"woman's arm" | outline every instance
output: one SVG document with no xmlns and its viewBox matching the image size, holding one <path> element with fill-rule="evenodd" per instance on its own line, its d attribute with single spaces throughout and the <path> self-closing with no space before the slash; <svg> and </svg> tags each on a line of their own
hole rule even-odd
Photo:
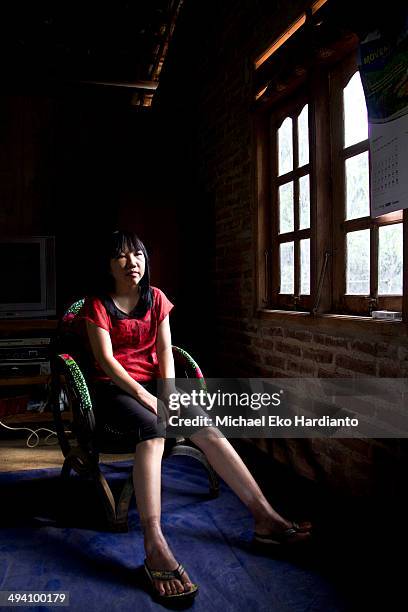
<svg viewBox="0 0 408 612">
<path fill-rule="evenodd" d="M 163 388 L 161 398 L 166 401 L 169 395 L 177 392 L 175 384 L 175 370 L 170 329 L 169 316 L 167 315 L 159 325 L 156 343 L 156 348 L 160 372 L 161 377 L 163 381 Z"/>
<path fill-rule="evenodd" d="M 156 343 L 156 348 L 161 378 L 167 380 L 175 379 L 175 369 L 172 348 L 171 333 L 170 329 L 169 316 L 167 315 L 158 326 L 158 331 Z"/>
<path fill-rule="evenodd" d="M 116 359 L 113 355 L 111 339 L 108 331 L 99 327 L 90 321 L 86 321 L 88 335 L 94 357 L 107 376 L 119 387 L 134 397 L 139 401 L 145 405 L 148 409 L 157 414 L 157 398 L 146 390 L 143 386 L 138 383 L 128 374 L 126 370 Z"/>
</svg>

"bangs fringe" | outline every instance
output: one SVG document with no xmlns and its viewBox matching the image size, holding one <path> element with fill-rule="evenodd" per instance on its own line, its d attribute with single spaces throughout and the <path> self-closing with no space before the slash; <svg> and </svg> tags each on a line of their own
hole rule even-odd
<svg viewBox="0 0 408 612">
<path fill-rule="evenodd" d="M 135 234 L 128 232 L 117 231 L 113 233 L 112 239 L 113 237 L 111 256 L 113 259 L 119 256 L 121 252 L 128 250 L 131 252 L 136 252 L 140 250 L 146 255 L 146 251 L 141 241 Z"/>
</svg>

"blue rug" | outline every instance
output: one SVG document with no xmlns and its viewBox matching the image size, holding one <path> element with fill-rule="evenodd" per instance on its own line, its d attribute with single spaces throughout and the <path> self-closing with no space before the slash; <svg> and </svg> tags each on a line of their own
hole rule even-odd
<svg viewBox="0 0 408 612">
<path fill-rule="evenodd" d="M 152 600 L 137 578 L 137 571 L 144 559 L 142 535 L 134 502 L 130 514 L 130 532 L 125 534 L 115 534 L 94 529 L 101 519 L 95 505 L 95 490 L 77 477 L 71 477 L 69 492 L 60 489 L 59 469 L 0 474 L 0 486 L 7 499 L 7 509 L 0 533 L 0 590 L 65 591 L 70 592 L 70 608 L 76 612 L 157 610 L 164 609 Z M 273 612 L 338 612 L 350 609 L 341 592 L 341 586 L 315 563 L 262 555 L 251 549 L 252 519 L 247 509 L 227 486 L 222 482 L 219 498 L 211 500 L 206 497 L 208 486 L 206 475 L 198 463 L 188 457 L 172 457 L 163 463 L 163 530 L 177 559 L 184 564 L 192 579 L 199 584 L 199 592 L 192 609 L 196 611 Z M 120 486 L 129 472 L 130 463 L 104 465 L 104 471 L 109 481 Z M 43 605 L 27 609 L 46 610 L 53 608 Z M 79 499 L 88 512 L 81 512 Z"/>
</svg>

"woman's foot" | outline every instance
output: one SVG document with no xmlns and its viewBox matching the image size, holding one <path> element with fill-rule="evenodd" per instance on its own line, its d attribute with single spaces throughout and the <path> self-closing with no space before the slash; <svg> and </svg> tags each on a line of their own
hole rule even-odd
<svg viewBox="0 0 408 612">
<path fill-rule="evenodd" d="M 255 526 L 254 528 L 255 534 L 259 536 L 273 539 L 275 537 L 277 542 L 292 544 L 308 541 L 310 539 L 312 526 L 310 522 L 304 522 L 300 523 L 290 522 L 284 519 L 276 513 L 272 513 L 255 519 Z"/>
<path fill-rule="evenodd" d="M 156 537 L 153 541 L 147 542 L 145 537 L 146 563 L 150 570 L 159 570 L 172 571 L 176 569 L 179 564 L 176 560 L 163 536 Z M 172 580 L 164 580 L 154 579 L 153 584 L 159 595 L 174 595 L 178 593 L 189 592 L 193 586 L 186 571 L 184 571 L 180 580 L 176 579 Z"/>
</svg>

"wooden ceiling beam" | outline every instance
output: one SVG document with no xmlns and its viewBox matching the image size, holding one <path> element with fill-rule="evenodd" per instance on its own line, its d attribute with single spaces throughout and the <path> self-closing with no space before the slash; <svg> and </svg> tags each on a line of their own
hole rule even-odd
<svg viewBox="0 0 408 612">
<path fill-rule="evenodd" d="M 108 81 L 84 80 L 80 81 L 81 84 L 102 86 L 111 87 L 115 87 L 133 89 L 144 91 L 153 91 L 157 89 L 158 85 L 157 81 L 138 81 L 130 82 Z"/>
</svg>

